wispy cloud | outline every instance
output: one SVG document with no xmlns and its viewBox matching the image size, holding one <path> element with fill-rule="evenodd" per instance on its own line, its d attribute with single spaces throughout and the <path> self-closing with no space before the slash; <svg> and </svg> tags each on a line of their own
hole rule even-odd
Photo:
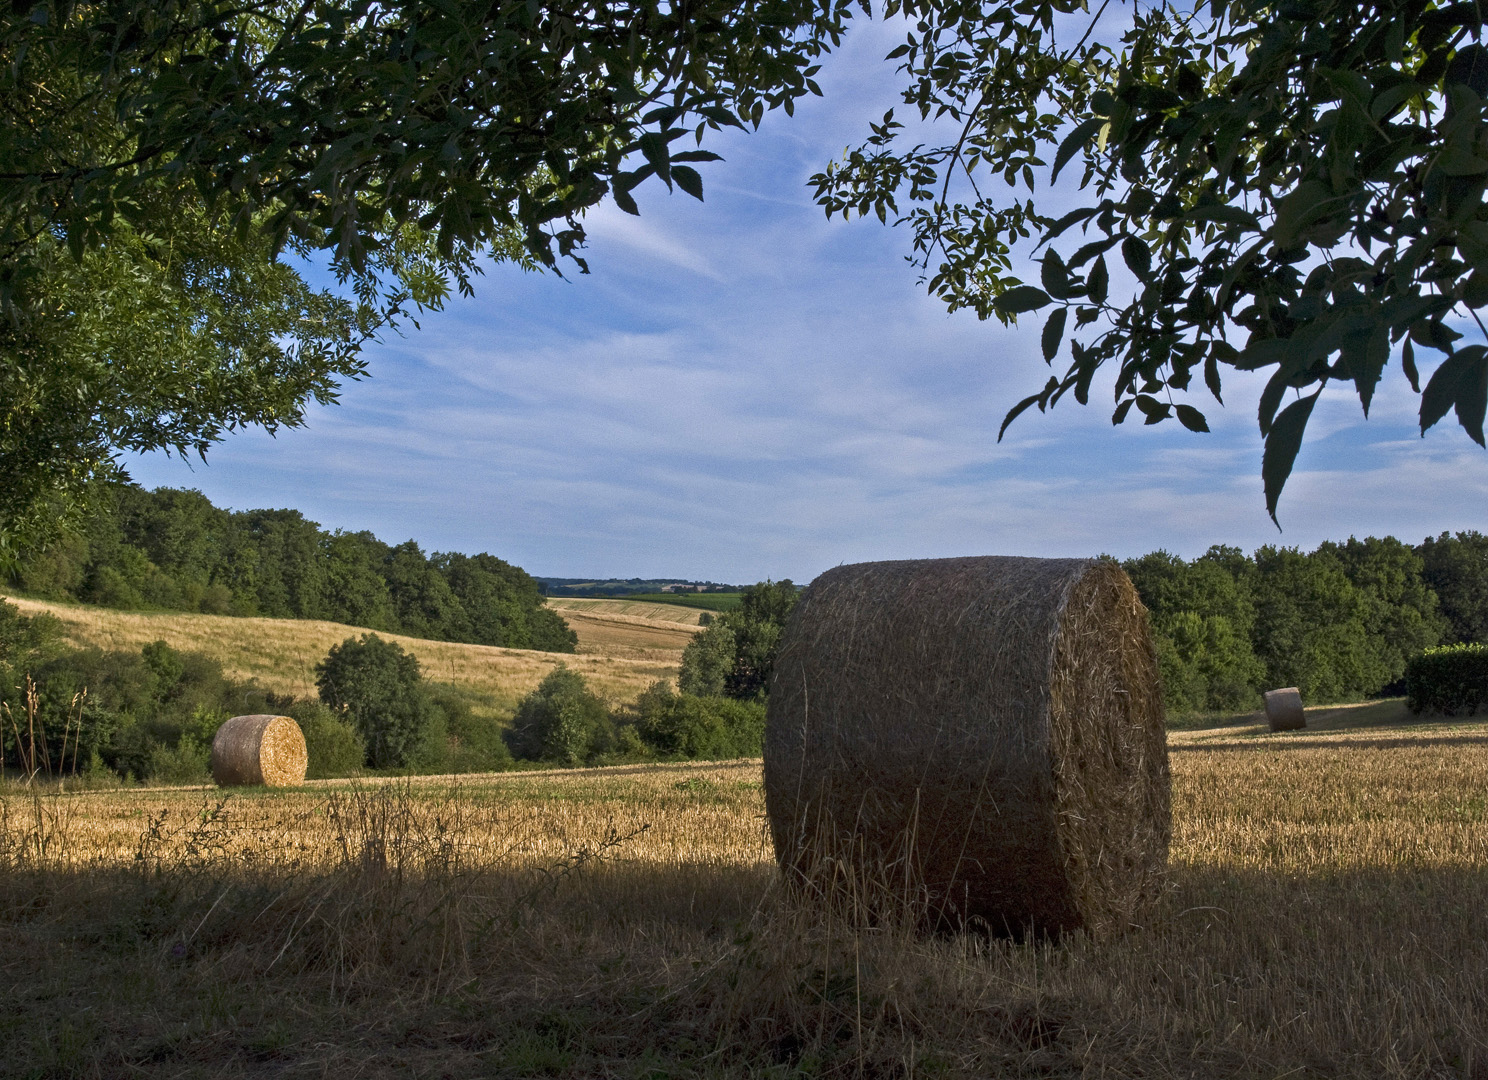
<svg viewBox="0 0 1488 1080">
<path fill-rule="evenodd" d="M 295 506 L 326 525 L 418 539 L 427 549 L 491 550 L 538 573 L 806 579 L 840 561 L 985 552 L 1130 555 L 1161 547 L 1192 556 L 1215 543 L 1312 545 L 1326 538 L 1389 532 L 1412 540 L 1445 529 L 1479 527 L 1488 489 L 1488 457 L 1447 422 L 1423 441 L 1414 436 L 1415 399 L 1396 372 L 1387 375 L 1367 423 L 1352 393 L 1325 394 L 1281 506 L 1281 535 L 1264 512 L 1255 410 L 1263 379 L 1236 374 L 1226 381 L 1225 407 L 1202 401 L 1213 432 L 1110 424 L 1110 384 L 1098 381 L 1090 405 L 1027 413 L 997 442 L 1003 413 L 1046 380 L 1035 318 L 1015 330 L 946 311 L 916 286 L 903 233 L 871 222 L 826 222 L 803 186 L 807 176 L 860 137 L 897 96 L 878 62 L 900 31 L 874 23 L 827 70 L 828 99 L 717 144 L 728 161 L 703 169 L 707 203 L 643 188 L 640 220 L 607 208 L 589 216 L 591 274 L 560 279 L 493 266 L 476 294 L 371 351 L 372 380 L 346 387 L 342 406 L 315 410 L 302 431 L 234 436 L 193 471 L 154 456 L 131 463 L 142 482 L 199 487 L 225 506 Z"/>
</svg>

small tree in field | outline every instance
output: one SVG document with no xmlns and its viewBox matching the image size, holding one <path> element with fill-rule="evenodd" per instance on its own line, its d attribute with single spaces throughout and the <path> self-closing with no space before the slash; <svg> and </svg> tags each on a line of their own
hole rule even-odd
<svg viewBox="0 0 1488 1080">
<path fill-rule="evenodd" d="M 510 736 L 511 748 L 515 756 L 532 760 L 546 760 L 568 765 L 580 764 L 594 754 L 609 751 L 613 742 L 613 729 L 606 706 L 588 687 L 582 675 L 560 664 L 518 706 Z"/>
<path fill-rule="evenodd" d="M 366 744 L 368 761 L 373 767 L 394 767 L 406 764 L 409 754 L 419 745 L 436 708 L 424 687 L 418 661 L 394 642 L 388 642 L 371 633 L 358 638 L 349 638 L 333 648 L 316 668 L 317 684 L 321 700 L 333 708 L 345 710 Z"/>
</svg>

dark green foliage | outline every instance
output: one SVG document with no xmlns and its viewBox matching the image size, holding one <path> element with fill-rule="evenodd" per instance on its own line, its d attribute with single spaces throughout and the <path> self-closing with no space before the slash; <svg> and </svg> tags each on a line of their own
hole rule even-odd
<svg viewBox="0 0 1488 1080">
<path fill-rule="evenodd" d="M 1488 644 L 1472 643 L 1432 648 L 1410 660 L 1405 677 L 1409 709 L 1415 713 L 1429 712 L 1450 715 L 1469 715 L 1488 705 Z"/>
<path fill-rule="evenodd" d="M 53 775 L 109 768 L 121 776 L 165 782 L 198 782 L 205 779 L 210 745 L 219 725 L 230 716 L 251 709 L 263 692 L 225 678 L 220 663 L 203 655 L 175 650 L 162 641 L 147 645 L 138 653 L 62 647 L 56 622 L 48 616 L 25 618 L 9 604 L 0 604 L 0 749 L 9 768 L 19 765 L 19 749 L 35 740 L 38 760 L 45 759 Z M 27 698 L 28 679 L 34 695 Z"/>
<path fill-rule="evenodd" d="M 1085 405 L 1099 369 L 1115 375 L 1115 422 L 1176 420 L 1194 432 L 1208 430 L 1203 414 L 1183 398 L 1206 391 L 1219 401 L 1225 370 L 1269 372 L 1259 409 L 1264 495 L 1273 517 L 1317 396 L 1328 382 L 1352 384 L 1366 415 L 1392 355 L 1420 396 L 1422 432 L 1450 413 L 1480 446 L 1488 397 L 1488 345 L 1455 329 L 1488 303 L 1488 213 L 1481 8 L 1427 0 L 1277 2 L 1270 0 L 1135 8 L 1116 43 L 1092 32 L 1103 11 L 1051 0 L 995 5 L 892 0 L 886 10 L 904 15 L 905 41 L 896 49 L 909 125 L 886 113 L 863 144 L 811 180 L 827 213 L 893 216 L 912 227 L 914 257 L 931 291 L 948 305 L 1006 321 L 1047 308 L 1042 338 L 1047 361 L 1069 356 L 1041 390 L 1013 407 L 1002 427 L 1036 404 L 1042 412 L 1068 395 Z M 1042 261 L 1038 287 L 1015 276 L 1012 248 L 1030 238 Z M 1070 208 L 1070 193 L 1047 196 L 1061 172 L 1080 189 L 1068 214 L 1051 218 L 1048 203 Z M 946 117 L 949 138 L 926 144 L 919 119 Z M 1434 357 L 1435 371 L 1418 371 L 1418 355 Z"/>
<path fill-rule="evenodd" d="M 724 693 L 726 682 L 734 667 L 736 651 L 735 632 L 722 617 L 714 620 L 693 637 L 683 651 L 679 676 L 679 688 L 685 694 L 697 696 L 716 696 Z"/>
<path fill-rule="evenodd" d="M 378 769 L 404 767 L 421 745 L 438 711 L 424 686 L 417 658 L 406 653 L 397 643 L 385 641 L 372 633 L 356 638 L 349 638 L 333 648 L 316 668 L 316 684 L 322 701 L 332 708 L 345 713 L 366 744 L 368 763 Z"/>
<path fill-rule="evenodd" d="M 765 719 L 765 706 L 761 701 L 740 701 L 724 697 L 705 697 L 674 693 L 667 683 L 656 683 L 640 696 L 635 706 L 635 730 L 646 745 L 659 755 L 697 759 L 720 759 L 757 756 L 761 753 Z"/>
<path fill-rule="evenodd" d="M 13 9 L 0 24 L 0 251 L 0 515 L 0 552 L 47 532 L 49 504 L 75 502 L 121 450 L 202 451 L 234 427 L 297 425 L 308 402 L 332 400 L 339 380 L 361 374 L 360 346 L 377 328 L 418 307 L 439 307 L 455 284 L 468 293 L 477 258 L 516 258 L 531 266 L 571 256 L 582 270 L 583 213 L 610 196 L 627 212 L 638 213 L 632 189 L 650 179 L 702 198 L 697 163 L 717 156 L 678 141 L 727 126 L 758 125 L 765 112 L 816 92 L 814 60 L 841 32 L 845 5 L 788 0 L 745 6 L 714 0 L 681 8 L 645 1 L 616 5 L 325 2 L 289 11 L 281 5 L 204 0 L 183 5 L 44 5 Z M 293 266 L 323 251 L 343 295 L 312 291 Z"/>
<path fill-rule="evenodd" d="M 1361 620 L 1372 645 L 1382 687 L 1389 687 L 1398 694 L 1409 658 L 1442 641 L 1450 628 L 1439 612 L 1439 598 L 1424 578 L 1424 562 L 1418 551 L 1392 537 L 1358 540 L 1353 537 L 1341 544 L 1324 542 L 1313 556 L 1334 556 L 1361 598 Z"/>
<path fill-rule="evenodd" d="M 519 568 L 486 553 L 469 556 L 454 554 L 435 554 L 431 563 L 441 572 L 461 607 L 467 621 L 466 636 L 458 639 L 482 644 L 570 653 L 575 650 L 578 638 L 557 613 L 546 607 L 536 581 Z"/>
<path fill-rule="evenodd" d="M 604 702 L 589 690 L 582 675 L 560 663 L 519 705 L 509 735 L 511 752 L 518 758 L 547 761 L 566 766 L 578 765 L 615 749 L 615 730 Z"/>
<path fill-rule="evenodd" d="M 799 594 L 791 580 L 761 582 L 743 590 L 738 608 L 718 615 L 689 644 L 683 655 L 679 686 L 685 694 L 705 697 L 723 694 L 741 700 L 762 700 L 767 693 L 781 632 Z"/>
<path fill-rule="evenodd" d="M 308 756 L 307 779 L 321 779 L 354 776 L 360 772 L 366 760 L 365 744 L 352 725 L 346 722 L 343 716 L 319 701 L 297 701 L 283 711 L 297 722 L 305 738 Z"/>
<path fill-rule="evenodd" d="M 1149 609 L 1167 709 L 1172 713 L 1251 708 L 1258 704 L 1257 684 L 1262 680 L 1262 666 L 1253 653 L 1249 635 L 1255 619 L 1248 588 L 1240 582 L 1222 557 L 1206 557 L 1188 563 L 1161 550 L 1123 564 Z"/>
<path fill-rule="evenodd" d="M 1417 550 L 1423 559 L 1423 579 L 1437 594 L 1441 612 L 1448 624 L 1445 640 L 1452 643 L 1488 642 L 1488 537 L 1474 530 L 1427 538 Z"/>
<path fill-rule="evenodd" d="M 1173 713 L 1233 710 L 1258 707 L 1260 690 L 1296 684 L 1309 704 L 1354 700 L 1379 694 L 1401 692 L 1407 657 L 1439 641 L 1446 628 L 1419 552 L 1389 537 L 1326 543 L 1310 554 L 1287 548 L 1262 547 L 1252 559 L 1234 548 L 1215 547 L 1192 563 L 1160 551 L 1124 563 L 1149 609 L 1168 710 Z"/>
<path fill-rule="evenodd" d="M 1333 554 L 1322 552 L 1309 556 L 1296 549 L 1265 546 L 1255 552 L 1257 571 L 1254 593 L 1257 616 L 1252 643 L 1264 666 L 1268 687 L 1298 686 L 1305 703 L 1355 700 L 1379 689 L 1391 678 L 1379 656 L 1379 642 L 1371 638 L 1365 624 L 1366 604 Z"/>
<path fill-rule="evenodd" d="M 503 729 L 493 718 L 475 715 L 468 695 L 456 687 L 443 684 L 429 684 L 429 692 L 445 719 L 444 737 L 446 741 L 445 766 L 442 771 L 457 773 L 501 771 L 512 766 L 512 754 L 503 737 Z"/>
<path fill-rule="evenodd" d="M 24 560 L 11 577 L 21 585 L 57 599 L 77 599 L 122 608 L 158 608 L 228 614 L 321 619 L 420 637 L 559 652 L 574 652 L 577 638 L 561 617 L 546 606 L 536 581 L 520 569 L 490 555 L 425 554 L 413 540 L 391 548 L 368 532 L 327 532 L 293 510 L 258 510 L 236 513 L 220 510 L 198 492 L 161 488 L 150 492 L 130 483 L 98 485 L 90 498 L 94 510 L 79 529 Z"/>
</svg>

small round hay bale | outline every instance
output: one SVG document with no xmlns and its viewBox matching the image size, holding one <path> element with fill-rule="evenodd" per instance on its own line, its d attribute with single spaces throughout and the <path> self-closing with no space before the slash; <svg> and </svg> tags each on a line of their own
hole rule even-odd
<svg viewBox="0 0 1488 1080">
<path fill-rule="evenodd" d="M 1304 708 L 1301 701 L 1299 688 L 1287 687 L 1264 692 L 1266 714 L 1270 730 L 1274 732 L 1304 729 L 1306 725 Z"/>
<path fill-rule="evenodd" d="M 211 750 L 211 772 L 216 783 L 223 786 L 251 785 L 294 786 L 304 782 L 308 761 L 306 742 L 298 724 L 290 717 L 266 714 L 236 716 L 226 721 L 217 731 Z"/>
<path fill-rule="evenodd" d="M 1159 678 L 1145 611 L 1126 574 L 1110 560 L 976 557 L 841 565 L 817 578 L 804 593 L 783 634 L 770 692 L 764 754 L 766 804 L 778 860 L 793 884 L 828 898 L 858 897 L 876 882 L 939 927 L 983 926 L 998 933 L 1114 932 L 1128 928 L 1161 887 L 1170 839 L 1170 782 Z"/>
</svg>

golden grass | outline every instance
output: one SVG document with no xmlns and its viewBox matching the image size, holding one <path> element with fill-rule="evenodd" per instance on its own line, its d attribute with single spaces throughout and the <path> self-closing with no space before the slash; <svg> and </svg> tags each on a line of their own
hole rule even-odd
<svg viewBox="0 0 1488 1080">
<path fill-rule="evenodd" d="M 9 1068 L 23 1075 L 237 1075 L 652 1076 L 1459 1077 L 1488 1077 L 1488 724 L 1410 725 L 1259 737 L 1230 730 L 1217 743 L 1189 734 L 1172 740 L 1174 835 L 1170 886 L 1146 923 L 1114 941 L 1008 942 L 969 936 L 924 939 L 887 925 L 857 928 L 782 896 L 765 837 L 758 762 L 516 774 L 241 794 L 218 810 L 215 791 L 118 791 L 0 799 L 0 1029 Z"/>
<path fill-rule="evenodd" d="M 701 609 L 675 604 L 615 599 L 557 597 L 547 599 L 546 604 L 567 618 L 571 612 L 597 616 L 621 616 L 631 619 L 639 619 L 649 623 L 666 623 L 694 627 L 700 626 L 699 617 L 706 613 Z"/>
<path fill-rule="evenodd" d="M 679 665 L 682 651 L 698 630 L 697 611 L 669 605 L 629 601 L 585 600 L 549 600 L 549 606 L 565 618 L 578 636 L 579 653 L 667 662 Z"/>
<path fill-rule="evenodd" d="M 75 646 L 131 650 L 160 639 L 175 648 L 202 652 L 219 660 L 232 679 L 252 679 L 273 692 L 315 697 L 314 669 L 332 646 L 366 629 L 326 621 L 236 617 L 185 613 L 140 613 L 14 597 L 6 599 L 26 614 L 49 613 L 61 620 L 68 638 Z M 469 688 L 489 696 L 498 709 L 509 713 L 557 664 L 564 663 L 586 675 L 594 691 L 617 703 L 632 700 L 657 679 L 675 679 L 680 652 L 646 657 L 561 654 L 434 641 L 378 632 L 384 639 L 397 642 L 420 660 L 426 678 Z"/>
</svg>

